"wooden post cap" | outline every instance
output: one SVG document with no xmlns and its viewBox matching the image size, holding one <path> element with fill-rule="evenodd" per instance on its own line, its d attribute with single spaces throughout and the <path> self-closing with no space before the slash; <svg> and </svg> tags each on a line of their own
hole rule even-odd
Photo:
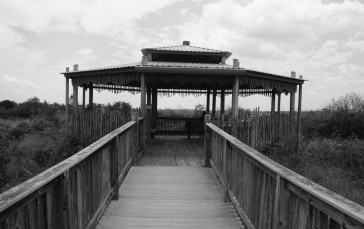
<svg viewBox="0 0 364 229">
<path fill-rule="evenodd" d="M 206 114 L 204 117 L 204 122 L 206 123 L 211 122 L 211 114 Z"/>
<path fill-rule="evenodd" d="M 190 45 L 190 41 L 183 41 L 183 46 L 189 46 Z"/>
<path fill-rule="evenodd" d="M 292 71 L 291 72 L 291 78 L 296 78 L 296 72 Z"/>
<path fill-rule="evenodd" d="M 132 122 L 133 121 L 138 121 L 138 114 L 139 116 L 138 112 L 133 112 L 131 115 Z"/>
</svg>

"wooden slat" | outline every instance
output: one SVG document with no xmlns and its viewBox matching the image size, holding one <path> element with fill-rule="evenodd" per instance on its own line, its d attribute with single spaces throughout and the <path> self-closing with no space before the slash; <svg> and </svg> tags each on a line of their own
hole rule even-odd
<svg viewBox="0 0 364 229">
<path fill-rule="evenodd" d="M 270 175 L 274 174 L 278 175 L 288 183 L 286 184 L 293 184 L 289 187 L 296 187 L 302 191 L 302 193 L 306 193 L 313 198 L 317 198 L 325 204 L 322 210 L 324 211 L 328 208 L 333 208 L 342 213 L 358 221 L 357 223 L 352 223 L 355 225 L 364 225 L 364 208 L 345 198 L 307 179 L 277 163 L 265 156 L 228 134 L 211 123 L 206 123 L 206 126 L 219 136 L 225 139 L 238 149 L 236 152 L 246 157 L 246 156 L 250 157 L 255 164 L 259 163 L 261 170 L 266 172 L 269 171 Z M 296 209 L 291 209 L 300 213 L 301 203 L 298 203 Z M 305 199 L 304 195 L 297 193 L 301 198 Z M 257 174 L 253 174 L 254 179 L 258 179 Z M 281 202 L 280 205 L 285 205 L 287 202 Z M 280 214 L 286 214 L 283 210 Z M 327 219 L 327 215 L 321 217 L 322 219 L 326 217 Z M 250 196 L 255 197 L 258 195 L 248 195 Z M 250 216 L 254 223 L 253 216 Z M 295 200 L 291 203 L 296 203 Z M 285 219 L 281 219 L 283 222 Z M 248 208 L 246 211 L 249 212 Z M 258 191 L 259 189 L 254 190 Z"/>
<path fill-rule="evenodd" d="M 186 137 L 182 138 L 178 136 L 172 137 L 161 136 L 151 140 L 146 147 L 146 151 L 140 159 L 135 165 L 142 166 L 199 166 L 203 165 L 204 158 L 203 143 L 203 139 L 187 139 Z"/>
<path fill-rule="evenodd" d="M 240 219 L 231 203 L 224 203 L 222 198 L 223 191 L 210 168 L 196 167 L 166 167 L 132 166 L 126 178 L 120 188 L 120 200 L 111 202 L 96 228 L 244 228 Z"/>
</svg>

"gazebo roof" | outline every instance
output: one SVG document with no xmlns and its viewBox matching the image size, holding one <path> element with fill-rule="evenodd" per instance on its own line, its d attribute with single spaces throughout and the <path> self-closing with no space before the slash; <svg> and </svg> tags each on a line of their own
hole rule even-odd
<svg viewBox="0 0 364 229">
<path fill-rule="evenodd" d="M 211 55 L 213 54 L 226 57 L 226 59 L 232 55 L 232 53 L 227 51 L 223 51 L 212 49 L 193 46 L 191 46 L 189 41 L 184 41 L 182 45 L 180 46 L 159 47 L 155 48 L 145 48 L 141 50 L 143 54 L 144 55 L 148 55 L 148 53 L 161 53 L 182 54 L 186 54 L 205 55 Z"/>
<path fill-rule="evenodd" d="M 145 75 L 146 84 L 158 84 L 158 87 L 169 89 L 198 89 L 205 90 L 213 87 L 219 89 L 232 87 L 235 77 L 238 76 L 240 80 L 239 87 L 242 89 L 264 89 L 291 92 L 296 90 L 296 85 L 303 84 L 305 80 L 248 69 L 240 67 L 238 61 L 234 59 L 234 65 L 225 64 L 225 60 L 233 53 L 230 52 L 190 46 L 188 41 L 184 41 L 182 46 L 175 46 L 156 48 L 148 48 L 142 49 L 143 57 L 141 62 L 105 67 L 88 69 L 62 73 L 67 77 L 71 78 L 73 86 L 80 86 L 93 84 L 98 85 L 115 85 L 112 87 L 139 87 L 141 83 L 141 75 Z"/>
</svg>

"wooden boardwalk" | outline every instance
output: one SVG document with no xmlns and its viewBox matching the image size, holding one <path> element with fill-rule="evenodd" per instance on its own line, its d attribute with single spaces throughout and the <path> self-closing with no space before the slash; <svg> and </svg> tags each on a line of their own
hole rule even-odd
<svg viewBox="0 0 364 229">
<path fill-rule="evenodd" d="M 132 166 L 125 180 L 119 190 L 120 196 L 118 201 L 112 201 L 99 222 L 97 228 L 108 228 L 112 229 L 117 228 L 192 228 L 244 228 L 232 204 L 223 202 L 223 191 L 221 186 L 218 182 L 211 168 L 197 167 L 177 167 L 168 166 L 164 167 L 148 166 Z"/>
<path fill-rule="evenodd" d="M 140 161 L 135 165 L 146 166 L 202 166 L 204 161 L 203 140 L 196 138 L 192 139 L 187 139 L 186 136 L 156 136 L 157 138 L 152 140 L 147 146 L 144 154 Z"/>
</svg>

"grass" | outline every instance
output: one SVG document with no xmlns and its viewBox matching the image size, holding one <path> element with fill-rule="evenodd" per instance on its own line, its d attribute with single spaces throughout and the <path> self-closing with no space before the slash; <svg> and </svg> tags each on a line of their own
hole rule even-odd
<svg viewBox="0 0 364 229">
<path fill-rule="evenodd" d="M 319 138 L 315 139 L 304 140 L 301 148 L 297 154 L 285 151 L 283 147 L 277 146 L 270 147 L 263 151 L 271 158 L 284 166 L 317 183 L 363 206 L 364 206 L 364 140 L 353 140 L 335 139 Z"/>
</svg>

